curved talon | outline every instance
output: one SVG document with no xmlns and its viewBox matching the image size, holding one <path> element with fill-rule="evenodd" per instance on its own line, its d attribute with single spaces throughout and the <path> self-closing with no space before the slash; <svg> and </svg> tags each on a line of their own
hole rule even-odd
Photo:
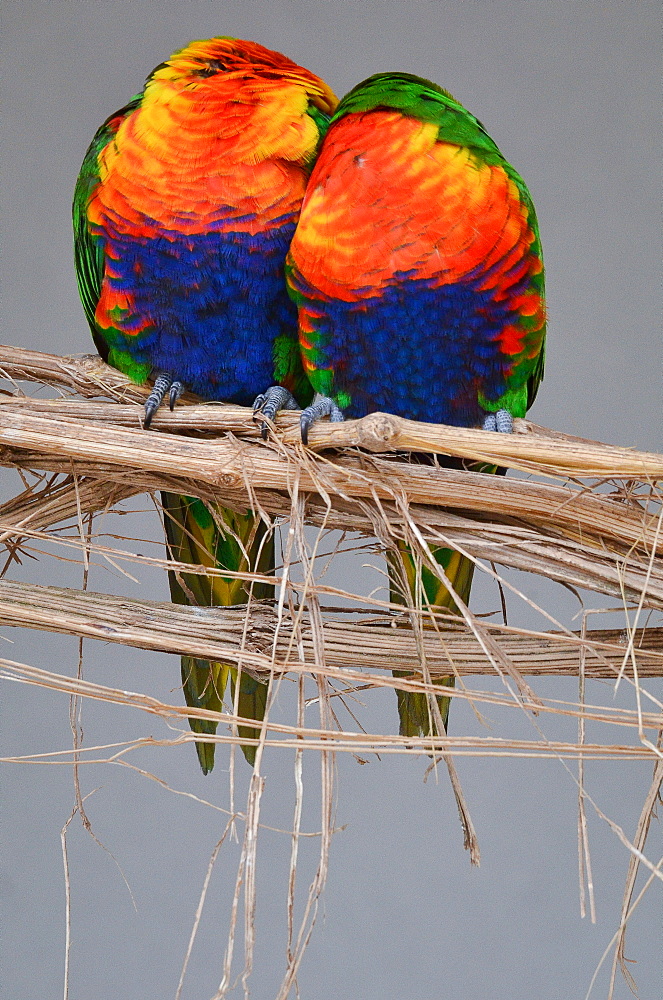
<svg viewBox="0 0 663 1000">
<path fill-rule="evenodd" d="M 496 412 L 486 413 L 481 429 L 501 433 L 512 433 L 513 429 L 513 416 L 507 409 L 501 409 Z"/>
<path fill-rule="evenodd" d="M 299 406 L 290 392 L 282 386 L 271 386 L 263 393 L 257 396 L 253 404 L 253 418 L 256 422 L 259 416 L 263 418 L 260 434 L 263 440 L 267 440 L 268 428 L 266 420 L 273 422 L 279 410 L 300 410 Z"/>
<path fill-rule="evenodd" d="M 178 380 L 177 381 L 173 381 L 169 391 L 169 408 L 172 413 L 177 402 L 184 390 L 182 382 Z"/>
<path fill-rule="evenodd" d="M 152 389 L 144 405 L 145 412 L 144 425 L 145 429 L 149 428 L 154 415 L 157 411 L 163 400 L 166 393 L 170 388 L 173 383 L 172 377 L 166 372 L 160 372 L 156 378 Z"/>
<path fill-rule="evenodd" d="M 331 422 L 340 422 L 344 421 L 344 415 L 334 400 L 329 397 L 321 396 L 317 396 L 313 403 L 302 411 L 300 419 L 300 428 L 303 445 L 308 445 L 308 436 L 311 426 L 319 419 L 325 416 L 329 416 Z"/>
</svg>

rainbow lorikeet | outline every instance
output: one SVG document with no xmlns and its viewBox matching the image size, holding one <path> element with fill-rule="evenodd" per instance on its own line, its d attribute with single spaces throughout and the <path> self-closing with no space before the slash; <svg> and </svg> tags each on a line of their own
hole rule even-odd
<svg viewBox="0 0 663 1000">
<path fill-rule="evenodd" d="M 191 42 L 151 72 L 141 93 L 102 125 L 85 155 L 74 196 L 75 260 L 80 294 L 96 346 L 103 358 L 140 384 L 155 376 L 154 388 L 145 406 L 147 427 L 167 391 L 172 408 L 184 386 L 204 398 L 247 405 L 272 381 L 288 387 L 303 404 L 312 393 L 302 371 L 297 339 L 296 310 L 286 294 L 283 269 L 315 153 L 338 100 L 322 80 L 289 59 L 254 42 L 221 37 Z M 238 513 L 175 494 L 162 493 L 168 552 L 176 560 L 234 571 L 269 572 L 274 560 L 270 528 L 250 511 Z M 205 606 L 235 604 L 248 601 L 247 585 L 238 579 L 170 572 L 172 600 Z M 219 710 L 229 674 L 234 695 L 236 668 L 184 656 L 182 674 L 186 704 Z M 241 717 L 263 719 L 267 687 L 242 672 L 237 705 Z M 198 757 L 205 774 L 213 767 L 214 744 L 197 742 Z M 195 733 L 215 733 L 216 724 L 190 720 Z M 267 597 L 274 589 L 263 584 L 253 587 L 253 597 Z M 253 764 L 256 748 L 243 745 L 245 756 Z M 258 731 L 244 726 L 239 735 L 255 737 Z"/>
<path fill-rule="evenodd" d="M 543 264 L 535 211 L 527 187 L 476 118 L 440 86 L 406 73 L 377 74 L 357 86 L 343 99 L 333 117 L 312 172 L 286 266 L 290 292 L 298 307 L 302 362 L 318 398 L 301 416 L 304 440 L 311 422 L 321 415 L 360 417 L 377 409 L 418 420 L 510 432 L 513 417 L 522 417 L 533 401 L 543 374 L 545 323 Z M 456 600 L 432 570 L 417 571 L 405 545 L 399 557 L 391 556 L 392 599 L 403 603 L 406 586 L 427 605 L 458 612 Z M 399 701 L 401 735 L 437 734 L 432 703 L 423 695 L 400 692 Z M 448 548 L 433 553 L 459 598 L 468 601 L 474 564 Z M 437 700 L 446 727 L 448 699 Z"/>
</svg>

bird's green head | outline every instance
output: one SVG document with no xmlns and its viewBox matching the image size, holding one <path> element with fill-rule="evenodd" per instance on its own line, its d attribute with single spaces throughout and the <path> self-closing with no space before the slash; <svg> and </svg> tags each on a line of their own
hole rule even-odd
<svg viewBox="0 0 663 1000">
<path fill-rule="evenodd" d="M 373 75 L 352 89 L 341 101 L 331 121 L 330 126 L 350 114 L 384 110 L 395 111 L 405 116 L 438 126 L 438 136 L 439 140 L 479 150 L 484 158 L 501 158 L 498 148 L 486 132 L 484 126 L 450 93 L 429 80 L 406 73 L 394 72 Z"/>
</svg>

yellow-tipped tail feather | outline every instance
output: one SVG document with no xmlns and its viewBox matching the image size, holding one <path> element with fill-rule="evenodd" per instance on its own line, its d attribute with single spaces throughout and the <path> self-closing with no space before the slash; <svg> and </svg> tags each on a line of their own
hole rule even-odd
<svg viewBox="0 0 663 1000">
<path fill-rule="evenodd" d="M 408 546 L 402 542 L 397 553 L 392 553 L 388 559 L 391 584 L 390 594 L 392 602 L 404 605 L 408 604 L 403 589 L 408 589 L 414 607 L 422 606 L 422 610 L 444 610 L 457 615 L 458 608 L 453 596 L 437 575 L 425 566 L 417 569 Z M 441 735 L 432 702 L 428 695 L 413 692 L 397 691 L 399 722 L 399 732 L 401 736 L 420 737 Z M 444 572 L 455 592 L 464 603 L 468 601 L 472 582 L 474 562 L 453 549 L 441 548 L 433 550 L 433 556 Z M 449 697 L 435 696 L 442 723 L 446 732 L 450 701 Z M 454 675 L 435 678 L 435 684 L 441 687 L 453 687 L 455 682 Z M 411 677 L 408 672 L 393 670 L 393 677 Z"/>
</svg>

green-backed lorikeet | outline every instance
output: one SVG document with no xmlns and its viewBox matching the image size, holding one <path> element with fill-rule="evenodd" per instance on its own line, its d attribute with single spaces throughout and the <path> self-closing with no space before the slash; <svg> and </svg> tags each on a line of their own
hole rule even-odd
<svg viewBox="0 0 663 1000">
<path fill-rule="evenodd" d="M 342 100 L 330 124 L 311 175 L 287 263 L 288 285 L 299 312 L 299 334 L 304 366 L 318 399 L 301 415 L 304 441 L 312 420 L 322 415 L 359 417 L 377 409 L 417 420 L 510 432 L 513 417 L 522 417 L 533 401 L 543 374 L 545 325 L 544 272 L 536 214 L 527 187 L 476 118 L 437 84 L 405 73 L 377 74 L 357 86 Z M 406 546 L 391 557 L 393 598 L 402 603 L 404 582 L 431 607 L 458 611 L 454 597 L 430 568 L 418 575 Z M 424 695 L 399 692 L 400 733 L 420 737 L 437 732 L 432 705 Z M 432 553 L 461 601 L 468 601 L 474 564 L 458 553 L 442 547 Z M 438 698 L 442 721 L 446 724 L 448 699 Z M 394 558 L 404 569 L 396 579 Z"/>
</svg>

